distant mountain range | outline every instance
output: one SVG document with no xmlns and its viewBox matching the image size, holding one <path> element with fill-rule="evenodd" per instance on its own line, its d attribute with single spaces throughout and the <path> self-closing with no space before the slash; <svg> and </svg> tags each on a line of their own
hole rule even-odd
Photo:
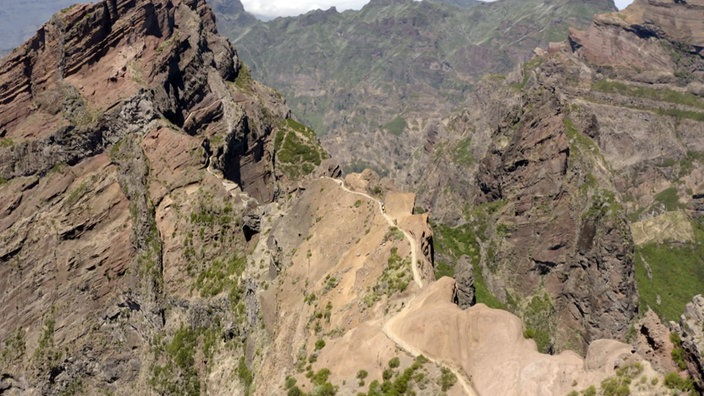
<svg viewBox="0 0 704 396">
<path fill-rule="evenodd" d="M 5 0 L 1 2 L 0 11 L 0 56 L 19 45 L 33 34 L 41 24 L 45 23 L 54 13 L 77 2 L 76 0 L 34 0 L 12 1 Z M 81 1 L 85 3 L 90 1 Z"/>
<path fill-rule="evenodd" d="M 564 40 L 569 26 L 586 27 L 594 14 L 616 10 L 611 0 L 576 1 L 572 0 L 503 0 L 490 3 L 459 0 L 444 1 L 374 0 L 358 11 L 317 10 L 297 17 L 278 18 L 268 22 L 258 21 L 238 5 L 222 0 L 213 0 L 212 4 L 217 15 L 219 30 L 233 40 L 243 60 L 251 67 L 254 76 L 279 90 L 287 99 L 297 117 L 317 130 L 327 149 L 348 171 L 371 167 L 411 187 L 418 182 L 410 172 L 412 159 L 420 155 L 418 149 L 444 132 L 443 119 L 455 109 L 460 108 L 481 77 L 488 73 L 504 73 L 531 56 L 534 48 L 547 46 L 547 42 Z"/>
</svg>

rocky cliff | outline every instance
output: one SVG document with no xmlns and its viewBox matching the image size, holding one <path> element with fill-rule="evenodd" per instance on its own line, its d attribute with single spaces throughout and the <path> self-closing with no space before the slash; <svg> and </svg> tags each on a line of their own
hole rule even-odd
<svg viewBox="0 0 704 396">
<path fill-rule="evenodd" d="M 238 277 L 246 264 L 247 240 L 252 237 L 252 228 L 245 232 L 244 223 L 258 203 L 269 203 L 325 157 L 321 151 L 306 151 L 305 147 L 318 148 L 316 137 L 299 131 L 280 95 L 252 80 L 229 42 L 217 34 L 214 15 L 208 5 L 199 0 L 108 0 L 89 5 L 76 5 L 55 15 L 28 41 L 0 62 L 0 285 L 1 394 L 93 394 L 103 391 L 116 394 L 195 393 L 209 389 L 207 375 L 226 342 L 235 355 L 221 358 L 221 364 L 237 364 L 256 317 L 256 303 L 245 294 L 253 287 Z M 304 161 L 288 164 L 282 154 L 301 149 L 310 154 Z M 240 301 L 250 314 L 234 309 Z M 275 135 L 292 135 L 276 142 Z"/>
<path fill-rule="evenodd" d="M 682 348 L 686 355 L 687 368 L 696 384 L 697 388 L 700 392 L 704 391 L 704 299 L 700 294 L 693 298 L 692 302 L 687 304 L 684 312 L 681 317 L 678 330 L 681 335 Z"/>
<path fill-rule="evenodd" d="M 701 195 L 698 189 L 702 166 L 696 154 L 667 162 L 679 142 L 696 143 L 699 97 L 693 93 L 699 55 L 686 46 L 676 50 L 691 74 L 673 74 L 657 95 L 630 80 L 644 70 L 598 68 L 587 61 L 586 45 L 571 45 L 576 39 L 555 46 L 508 77 L 490 77 L 471 98 L 479 103 L 448 121 L 459 136 L 443 141 L 436 159 L 451 158 L 466 164 L 453 170 L 463 186 L 424 190 L 432 199 L 466 203 L 462 212 L 447 208 L 459 225 L 429 228 L 433 213 L 421 213 L 415 194 L 396 190 L 394 183 L 369 171 L 339 179 L 339 170 L 323 151 L 311 130 L 291 118 L 281 96 L 253 80 L 228 41 L 217 35 L 211 8 L 199 0 L 112 0 L 65 9 L 0 64 L 0 321 L 0 393 L 7 394 L 373 394 L 394 393 L 501 394 L 618 391 L 646 395 L 670 393 L 666 379 L 628 345 L 601 336 L 625 337 L 637 307 L 633 265 L 642 303 L 665 317 L 682 295 L 660 292 L 665 261 L 655 260 L 663 249 L 683 249 L 682 262 L 697 268 Z M 634 146 L 645 147 L 657 134 L 637 129 L 639 116 L 676 129 L 662 140 L 673 144 L 655 168 L 642 156 L 620 164 L 608 145 L 615 141 L 613 112 L 625 110 L 635 131 L 628 132 Z M 455 281 L 446 277 L 435 281 L 435 246 L 448 249 L 457 262 L 467 264 Z M 697 314 L 690 308 L 683 324 L 682 351 L 690 357 Z M 647 232 L 632 238 L 649 220 L 682 240 L 660 239 Z M 685 295 L 700 282 L 693 271 L 676 280 Z M 428 170 L 429 182 L 438 184 L 437 174 L 455 163 L 438 161 Z M 482 302 L 509 308 L 521 316 L 486 307 Z M 656 319 L 638 329 L 659 329 Z M 584 358 L 565 350 L 568 346 L 585 353 Z M 638 184 L 625 178 L 628 173 L 639 175 Z"/>
<path fill-rule="evenodd" d="M 535 52 L 537 56 L 506 76 L 486 76 L 467 109 L 447 120 L 457 135 L 437 141 L 436 160 L 431 162 L 419 191 L 419 205 L 432 209 L 435 216 L 458 227 L 444 227 L 438 238 L 464 242 L 464 251 L 451 244 L 437 251 L 442 262 L 465 253 L 473 261 L 478 301 L 491 302 L 484 288 L 499 298 L 493 305 L 509 307 L 523 316 L 528 332 L 541 340 L 544 350 L 581 347 L 597 336 L 624 337 L 638 311 L 655 310 L 664 321 L 676 320 L 704 280 L 700 258 L 701 229 L 697 198 L 702 185 L 701 140 L 697 138 L 704 130 L 704 99 L 701 92 L 703 59 L 699 39 L 703 8 L 696 2 L 637 1 L 625 11 L 595 16 L 592 26 L 583 31 L 571 30 L 568 40 Z M 459 181 L 442 189 L 436 188 L 447 178 Z"/>
</svg>

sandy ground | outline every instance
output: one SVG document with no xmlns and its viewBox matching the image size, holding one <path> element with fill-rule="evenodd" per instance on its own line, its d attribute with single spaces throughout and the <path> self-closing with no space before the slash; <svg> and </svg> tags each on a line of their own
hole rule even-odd
<svg viewBox="0 0 704 396">
<path fill-rule="evenodd" d="M 613 376 L 618 365 L 643 360 L 631 352 L 631 346 L 612 340 L 596 341 L 585 359 L 570 350 L 555 356 L 538 353 L 534 341 L 523 338 L 523 325 L 519 318 L 509 312 L 487 308 L 482 303 L 463 311 L 451 302 L 455 281 L 447 277 L 436 281 L 417 265 L 424 259 L 418 227 L 427 218 L 412 214 L 415 196 L 411 193 L 388 192 L 380 199 L 364 192 L 363 182 L 350 176 L 344 181 L 324 177 L 311 181 L 290 213 L 299 213 L 298 218 L 288 219 L 284 213 L 277 214 L 286 224 L 271 231 L 284 248 L 285 268 L 279 276 L 278 286 L 266 292 L 262 302 L 266 326 L 273 338 L 266 351 L 262 372 L 268 383 L 257 387 L 257 394 L 280 394 L 287 375 L 295 376 L 302 391 L 311 392 L 311 385 L 295 364 L 312 355 L 317 356 L 311 367 L 313 371 L 328 368 L 331 372 L 330 381 L 340 387 L 338 394 L 345 395 L 365 391 L 354 377 L 361 368 L 369 373 L 367 384 L 374 379 L 380 380 L 389 360 L 398 356 L 408 366 L 416 356 L 423 355 L 432 362 L 430 370 L 437 375 L 441 366 L 450 369 L 457 378 L 457 383 L 448 391 L 448 395 L 564 395 L 574 390 L 579 391 Z M 392 249 L 396 249 L 400 257 L 411 257 L 413 281 L 405 291 L 383 296 L 371 305 L 364 303 L 381 275 Z M 388 240 L 388 233 L 393 226 L 403 231 L 404 239 Z M 649 384 L 652 376 L 661 379 L 645 361 L 643 374 Z M 325 340 L 325 348 L 313 352 L 314 343 L 320 339 Z M 329 319 L 315 318 L 329 305 Z M 648 389 L 639 394 L 657 394 L 656 389 Z"/>
</svg>

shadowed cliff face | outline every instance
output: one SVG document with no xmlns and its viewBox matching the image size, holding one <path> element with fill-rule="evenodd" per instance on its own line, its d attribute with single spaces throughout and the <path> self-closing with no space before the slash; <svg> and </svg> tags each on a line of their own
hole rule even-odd
<svg viewBox="0 0 704 396">
<path fill-rule="evenodd" d="M 624 212 L 615 197 L 609 172 L 602 172 L 608 165 L 592 150 L 594 146 L 588 135 L 590 124 L 580 124 L 561 104 L 554 89 L 539 86 L 525 90 L 521 112 L 492 135 L 493 144 L 479 166 L 477 176 L 479 208 L 494 206 L 488 246 L 491 256 L 487 258 L 485 278 L 495 292 L 516 309 L 525 313 L 527 327 L 550 334 L 550 348 L 580 350 L 595 338 L 622 338 L 637 310 L 637 295 L 634 274 L 633 246 Z"/>
<path fill-rule="evenodd" d="M 240 100 L 228 91 L 238 75 L 239 63 L 234 50 L 226 40 L 215 35 L 214 17 L 203 3 L 195 2 L 174 3 L 169 1 L 143 4 L 126 1 L 106 1 L 95 5 L 77 6 L 58 14 L 22 47 L 8 56 L 0 70 L 3 74 L 0 122 L 14 144 L 2 153 L 6 160 L 0 173 L 4 179 L 46 172 L 58 163 L 74 164 L 89 155 L 95 154 L 124 137 L 128 129 L 139 129 L 138 122 L 145 124 L 160 117 L 193 135 L 199 133 L 208 136 L 220 131 L 229 135 L 228 144 L 221 147 L 214 166 L 221 169 L 228 162 L 227 175 L 256 198 L 265 201 L 271 200 L 274 193 L 272 186 L 271 151 L 261 149 L 270 129 L 267 125 L 253 125 L 251 118 L 263 116 L 258 108 L 254 117 L 241 111 L 248 107 L 248 101 Z M 134 102 L 147 100 L 152 108 L 147 119 L 131 120 L 122 105 L 130 100 L 135 112 L 143 109 L 144 105 Z M 286 115 L 285 110 L 271 98 L 275 115 Z M 194 13 L 187 25 L 176 23 L 187 12 Z M 247 160 L 256 150 L 256 166 Z M 258 133 L 249 133 L 252 127 L 262 130 Z M 114 126 L 121 122 L 127 126 Z"/>
</svg>

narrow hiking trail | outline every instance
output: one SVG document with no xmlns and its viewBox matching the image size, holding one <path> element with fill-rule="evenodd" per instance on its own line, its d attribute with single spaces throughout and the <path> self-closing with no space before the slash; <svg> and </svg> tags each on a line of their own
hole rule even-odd
<svg viewBox="0 0 704 396">
<path fill-rule="evenodd" d="M 384 209 L 383 203 L 379 200 L 368 194 L 351 190 L 344 185 L 344 181 L 328 177 L 324 178 L 334 181 L 346 192 L 364 197 L 377 203 L 380 212 L 390 227 L 396 227 L 401 230 L 409 244 L 411 249 L 411 264 L 414 282 L 416 283 L 419 288 L 423 288 L 423 281 L 417 267 L 417 244 L 413 237 L 406 231 L 397 226 L 397 220 L 387 214 Z"/>
<path fill-rule="evenodd" d="M 457 380 L 461 386 L 465 395 L 472 396 L 476 396 L 477 394 L 466 375 L 451 362 L 444 362 L 424 353 L 415 347 L 402 340 L 392 329 L 392 325 L 405 316 L 405 312 L 410 308 L 415 296 L 406 304 L 406 308 L 392 317 L 383 324 L 381 329 L 385 336 L 397 345 L 402 350 L 414 357 L 422 355 L 435 364 L 446 367 L 456 376 Z M 381 201 L 368 194 L 351 190 L 345 186 L 343 180 L 326 177 L 324 177 L 333 181 L 341 187 L 346 192 L 364 197 L 377 203 L 380 212 L 387 222 L 389 226 L 398 228 L 394 218 L 386 213 Z M 417 244 L 413 237 L 405 230 L 399 228 L 403 233 L 411 248 L 413 278 L 418 287 L 423 289 L 423 282 L 421 277 L 417 268 Z"/>
<path fill-rule="evenodd" d="M 415 297 L 414 297 L 406 304 L 406 308 L 385 322 L 382 328 L 383 333 L 400 348 L 412 356 L 415 357 L 422 355 L 432 362 L 440 366 L 443 366 L 450 370 L 455 376 L 462 387 L 466 396 L 476 396 L 477 394 L 470 381 L 460 368 L 456 367 L 454 363 L 440 360 L 437 359 L 431 355 L 424 353 L 412 345 L 409 344 L 403 340 L 392 330 L 391 326 L 397 321 L 401 319 L 405 316 L 405 312 L 409 309 Z"/>
</svg>

